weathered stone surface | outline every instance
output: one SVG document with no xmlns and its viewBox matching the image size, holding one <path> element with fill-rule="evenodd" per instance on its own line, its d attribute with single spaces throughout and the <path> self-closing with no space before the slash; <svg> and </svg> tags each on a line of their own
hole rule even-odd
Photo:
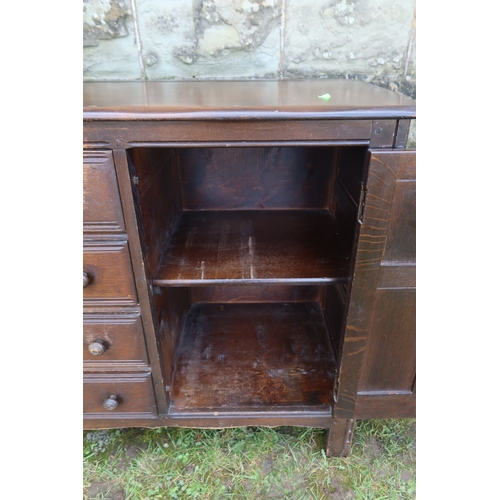
<svg viewBox="0 0 500 500">
<path fill-rule="evenodd" d="M 125 21 L 128 17 L 132 16 L 132 12 L 130 4 L 130 0 L 83 0 L 83 46 L 97 46 L 100 40 L 109 39 L 126 36 L 129 34 Z"/>
<path fill-rule="evenodd" d="M 279 32 L 280 12 L 278 0 L 192 0 L 179 0 L 175 2 L 165 2 L 161 0 L 136 0 L 137 4 L 139 27 L 147 77 L 152 79 L 201 77 L 212 78 L 277 77 L 280 57 L 280 43 Z"/>
<path fill-rule="evenodd" d="M 83 75 L 85 80 L 108 79 L 137 79 L 141 77 L 139 55 L 135 41 L 133 20 L 130 0 L 84 0 L 83 7 L 83 30 L 84 46 Z"/>
<path fill-rule="evenodd" d="M 132 0 L 84 0 L 84 76 L 86 80 L 109 79 L 263 78 L 347 78 L 367 81 L 416 98 L 415 27 L 415 0 L 298 0 L 134 0 L 138 11 L 133 14 Z M 281 31 L 283 5 L 286 11 L 284 36 Z M 133 15 L 139 30 L 139 39 L 136 45 Z"/>
<path fill-rule="evenodd" d="M 139 79 L 141 75 L 138 51 L 135 42 L 133 32 L 133 20 L 130 18 L 125 21 L 125 28 L 130 32 L 128 36 L 105 40 L 99 40 L 98 46 L 90 46 L 84 47 L 83 74 L 84 80 L 132 80 Z"/>
<path fill-rule="evenodd" d="M 287 0 L 286 36 L 285 41 L 285 77 L 328 77 L 355 78 L 374 82 L 409 95 L 414 94 L 414 75 L 404 74 L 408 64 L 408 47 L 415 7 L 414 0 L 326 0 L 312 3 L 308 0 Z"/>
</svg>

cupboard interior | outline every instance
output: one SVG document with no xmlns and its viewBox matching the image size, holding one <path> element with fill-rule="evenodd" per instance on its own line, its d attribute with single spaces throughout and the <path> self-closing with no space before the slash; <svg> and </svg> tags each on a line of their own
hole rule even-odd
<svg viewBox="0 0 500 500">
<path fill-rule="evenodd" d="M 333 388 L 339 359 L 346 300 L 357 228 L 358 203 L 366 173 L 367 148 L 358 146 L 302 146 L 280 147 L 213 147 L 135 148 L 128 151 L 129 165 L 148 274 L 154 286 L 155 310 L 171 414 L 186 414 L 289 411 L 331 414 L 333 403 Z"/>
</svg>

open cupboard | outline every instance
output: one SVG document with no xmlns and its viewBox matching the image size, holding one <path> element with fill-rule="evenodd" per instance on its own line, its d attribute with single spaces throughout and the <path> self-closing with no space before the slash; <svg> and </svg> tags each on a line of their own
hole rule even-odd
<svg viewBox="0 0 500 500">
<path fill-rule="evenodd" d="M 328 80 L 288 82 L 188 82 L 183 91 L 178 82 L 85 83 L 84 167 L 84 427 L 171 426 L 218 427 L 241 425 L 302 425 L 329 428 L 328 455 L 347 455 L 356 418 L 404 417 L 414 415 L 415 401 L 414 295 L 415 285 L 415 152 L 404 149 L 409 123 L 415 112 L 412 100 L 367 84 Z M 332 104 L 317 99 L 319 86 L 331 88 Z M 248 102 L 237 103 L 242 94 Z"/>
</svg>

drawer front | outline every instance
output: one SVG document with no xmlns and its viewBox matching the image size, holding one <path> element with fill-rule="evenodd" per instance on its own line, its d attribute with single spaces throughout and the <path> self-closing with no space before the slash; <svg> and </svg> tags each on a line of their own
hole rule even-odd
<svg viewBox="0 0 500 500">
<path fill-rule="evenodd" d="M 99 374 L 88 374 L 84 376 L 83 397 L 83 406 L 84 414 L 97 414 L 101 417 L 107 416 L 114 418 L 121 414 L 146 414 L 151 415 L 157 413 L 150 373 L 145 374 L 115 374 L 111 375 Z"/>
<path fill-rule="evenodd" d="M 84 242 L 83 266 L 84 276 L 84 284 L 83 295 L 84 305 L 133 305 L 137 303 L 137 298 L 127 241 L 97 244 Z"/>
<path fill-rule="evenodd" d="M 84 368 L 96 368 L 100 369 L 101 365 L 109 365 L 119 366 L 123 364 L 143 366 L 147 366 L 148 360 L 140 314 L 84 314 L 83 321 L 83 350 Z"/>
<path fill-rule="evenodd" d="M 83 230 L 88 233 L 103 232 L 110 233 L 123 232 L 125 227 L 113 159 L 111 151 L 84 151 L 83 164 Z"/>
</svg>

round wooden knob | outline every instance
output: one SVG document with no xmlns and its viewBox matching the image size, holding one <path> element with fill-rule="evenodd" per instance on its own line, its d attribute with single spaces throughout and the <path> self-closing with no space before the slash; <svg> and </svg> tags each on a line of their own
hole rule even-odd
<svg viewBox="0 0 500 500">
<path fill-rule="evenodd" d="M 92 355 L 96 356 L 99 356 L 103 354 L 106 350 L 106 346 L 103 341 L 99 340 L 97 340 L 93 342 L 88 346 L 88 350 Z"/>
<path fill-rule="evenodd" d="M 90 283 L 90 279 L 89 275 L 85 272 L 83 272 L 83 288 L 86 288 Z"/>
<path fill-rule="evenodd" d="M 106 410 L 110 411 L 115 410 L 118 406 L 119 405 L 117 396 L 113 395 L 111 395 L 103 402 L 103 406 Z"/>
</svg>

